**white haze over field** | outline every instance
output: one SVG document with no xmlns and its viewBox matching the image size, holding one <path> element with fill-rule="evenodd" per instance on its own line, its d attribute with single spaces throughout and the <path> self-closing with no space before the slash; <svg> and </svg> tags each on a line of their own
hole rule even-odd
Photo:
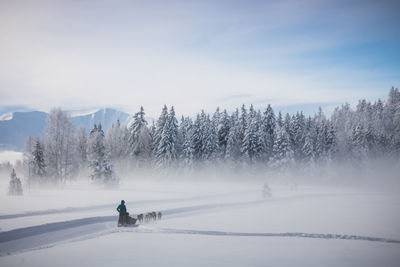
<svg viewBox="0 0 400 267">
<path fill-rule="evenodd" d="M 278 182 L 270 177 L 271 197 L 263 197 L 262 190 L 265 179 L 253 179 L 243 174 L 228 181 L 230 177 L 206 176 L 191 177 L 165 174 L 156 178 L 137 173 L 132 178 L 125 175 L 119 188 L 111 189 L 101 189 L 90 184 L 87 178 L 82 177 L 76 181 L 67 183 L 63 188 L 25 188 L 24 196 L 6 196 L 6 180 L 1 178 L 0 205 L 0 266 L 19 266 L 27 264 L 31 266 L 102 266 L 107 265 L 130 266 L 134 265 L 145 266 L 251 266 L 255 265 L 292 266 L 383 266 L 396 266 L 400 260 L 398 252 L 400 247 L 400 217 L 398 213 L 400 198 L 398 191 L 394 192 L 370 187 L 334 185 L 323 185 L 321 181 L 312 183 Z M 116 207 L 121 199 L 125 199 L 128 210 L 132 216 L 151 211 L 162 211 L 163 219 L 152 222 L 141 223 L 134 227 L 118 228 Z M 10 235 L 16 239 L 9 240 Z"/>
<path fill-rule="evenodd" d="M 18 160 L 21 160 L 21 162 L 23 158 L 23 154 L 22 152 L 10 151 L 0 151 L 0 163 L 4 163 L 9 162 L 14 165 Z"/>
<path fill-rule="evenodd" d="M 143 266 L 185 266 L 395 267 L 400 267 L 400 91 L 400 69 L 399 0 L 336 1 L 296 0 L 275 1 L 117 0 L 54 1 L 0 0 L 0 124 L 15 128 L 12 112 L 34 110 L 49 112 L 44 138 L 27 138 L 26 152 L 0 151 L 0 266 L 58 267 Z M 128 128 L 117 123 L 107 131 L 96 125 L 89 134 L 84 128 L 76 129 L 70 117 L 87 115 L 106 106 L 133 114 Z M 162 218 L 119 228 L 117 206 L 125 199 L 128 211 L 133 218 L 153 212 L 162 212 Z M 179 123 L 181 115 L 189 116 Z"/>
</svg>

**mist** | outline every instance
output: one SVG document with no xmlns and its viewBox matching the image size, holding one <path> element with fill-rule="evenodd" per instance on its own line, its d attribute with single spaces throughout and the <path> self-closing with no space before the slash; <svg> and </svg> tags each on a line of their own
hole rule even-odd
<svg viewBox="0 0 400 267">
<path fill-rule="evenodd" d="M 400 263 L 400 68 L 399 1 L 315 1 L 311 0 L 259 1 L 125 1 L 48 1 L 2 0 L 0 8 L 0 266 L 58 267 L 129 266 L 265 266 L 350 267 L 361 266 L 398 267 Z"/>
</svg>

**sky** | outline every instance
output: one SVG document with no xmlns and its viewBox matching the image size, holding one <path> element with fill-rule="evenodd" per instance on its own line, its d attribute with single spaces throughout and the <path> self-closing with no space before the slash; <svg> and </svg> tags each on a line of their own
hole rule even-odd
<svg viewBox="0 0 400 267">
<path fill-rule="evenodd" d="M 328 110 L 345 102 L 353 104 L 362 98 L 372 101 L 386 98 L 391 86 L 400 87 L 400 1 L 302 1 L 233 1 L 216 0 L 188 1 L 133 1 L 77 1 L 40 1 L 0 0 L 0 109 L 5 110 L 9 107 L 20 107 L 47 111 L 54 106 L 69 110 L 79 110 L 110 107 L 133 113 L 143 106 L 148 116 L 157 117 L 163 105 L 174 106 L 178 114 L 193 115 L 203 109 L 207 112 L 213 112 L 217 106 L 230 111 L 244 104 L 263 109 L 270 103 L 275 109 L 302 110 L 315 110 L 320 106 Z"/>
</svg>

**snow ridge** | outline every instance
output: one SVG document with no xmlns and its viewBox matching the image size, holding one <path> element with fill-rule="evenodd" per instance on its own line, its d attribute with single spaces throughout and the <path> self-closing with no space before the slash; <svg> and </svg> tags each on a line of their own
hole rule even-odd
<svg viewBox="0 0 400 267">
<path fill-rule="evenodd" d="M 9 231 L 0 233 L 0 243 L 17 240 L 23 238 L 31 237 L 31 236 L 43 234 L 67 229 L 92 224 L 113 221 L 118 221 L 118 216 L 102 216 L 100 217 L 92 217 L 74 220 L 45 224 L 23 228 L 16 229 Z"/>
<path fill-rule="evenodd" d="M 7 113 L 2 115 L 0 115 L 0 121 L 12 120 L 13 116 L 13 115 L 12 111 L 11 113 Z"/>
<path fill-rule="evenodd" d="M 138 230 L 136 231 L 145 232 L 155 232 L 171 234 L 179 234 L 200 235 L 223 236 L 230 236 L 253 237 L 294 237 L 307 238 L 330 239 L 354 240 L 367 241 L 381 242 L 388 243 L 395 243 L 400 244 L 400 240 L 366 236 L 350 235 L 333 234 L 327 233 L 328 234 L 312 233 L 291 232 L 283 233 L 252 233 L 234 232 L 212 231 L 193 230 L 173 229 L 160 229 L 159 231 L 155 231 L 143 230 L 145 231 Z"/>
</svg>

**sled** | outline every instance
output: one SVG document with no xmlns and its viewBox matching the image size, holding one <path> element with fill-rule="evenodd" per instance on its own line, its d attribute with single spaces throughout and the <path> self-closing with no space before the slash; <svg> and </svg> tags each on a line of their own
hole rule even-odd
<svg viewBox="0 0 400 267">
<path fill-rule="evenodd" d="M 133 217 L 129 216 L 129 213 L 125 213 L 127 214 L 120 214 L 118 222 L 118 227 L 131 226 L 135 225 L 137 220 L 138 219 L 132 218 Z"/>
</svg>

